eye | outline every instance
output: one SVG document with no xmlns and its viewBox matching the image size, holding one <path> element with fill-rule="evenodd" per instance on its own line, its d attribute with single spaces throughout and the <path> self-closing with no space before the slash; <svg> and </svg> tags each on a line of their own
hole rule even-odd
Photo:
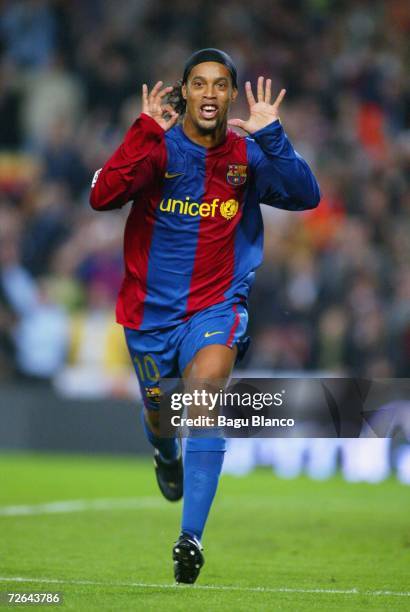
<svg viewBox="0 0 410 612">
<path fill-rule="evenodd" d="M 226 82 L 219 82 L 217 86 L 218 86 L 218 89 L 223 90 L 224 90 L 228 87 L 227 86 Z"/>
</svg>

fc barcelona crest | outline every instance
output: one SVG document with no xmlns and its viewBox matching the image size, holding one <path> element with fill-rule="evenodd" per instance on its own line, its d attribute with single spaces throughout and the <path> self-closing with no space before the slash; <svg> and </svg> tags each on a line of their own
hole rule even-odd
<svg viewBox="0 0 410 612">
<path fill-rule="evenodd" d="M 247 166 L 245 165 L 233 164 L 229 164 L 227 173 L 226 178 L 228 183 L 235 186 L 243 185 L 246 181 L 247 177 Z"/>
<path fill-rule="evenodd" d="M 145 390 L 147 399 L 156 403 L 160 402 L 162 398 L 162 393 L 160 387 L 156 386 L 152 387 L 145 387 Z"/>
</svg>

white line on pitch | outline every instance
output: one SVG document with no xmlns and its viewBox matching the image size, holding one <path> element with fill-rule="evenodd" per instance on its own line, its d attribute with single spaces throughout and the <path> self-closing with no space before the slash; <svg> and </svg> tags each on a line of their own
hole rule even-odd
<svg viewBox="0 0 410 612">
<path fill-rule="evenodd" d="M 103 586 L 129 588 L 179 589 L 184 588 L 199 590 L 232 591 L 269 593 L 332 594 L 370 596 L 385 596 L 410 597 L 410 592 L 405 592 L 385 590 L 365 591 L 361 591 L 357 589 L 311 589 L 279 587 L 249 587 L 218 585 L 194 585 L 158 584 L 131 582 L 108 582 L 85 580 L 72 580 L 22 577 L 8 577 L 0 576 L 0 582 L 13 582 L 30 583 L 53 584 L 88 586 Z"/>
<path fill-rule="evenodd" d="M 163 506 L 163 500 L 159 497 L 142 497 L 140 498 L 131 498 L 91 499 L 69 500 L 35 504 L 29 505 L 16 505 L 0 507 L 0 516 L 27 516 L 49 514 L 68 513 L 88 511 L 95 511 L 133 509 L 154 508 Z"/>
</svg>

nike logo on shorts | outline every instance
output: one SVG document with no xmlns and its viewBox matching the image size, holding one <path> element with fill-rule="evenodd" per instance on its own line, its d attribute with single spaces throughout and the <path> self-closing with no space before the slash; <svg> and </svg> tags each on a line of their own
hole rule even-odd
<svg viewBox="0 0 410 612">
<path fill-rule="evenodd" d="M 205 338 L 211 337 L 212 336 L 216 334 L 222 334 L 225 332 L 221 331 L 217 331 L 213 332 L 207 332 L 204 334 Z"/>
</svg>

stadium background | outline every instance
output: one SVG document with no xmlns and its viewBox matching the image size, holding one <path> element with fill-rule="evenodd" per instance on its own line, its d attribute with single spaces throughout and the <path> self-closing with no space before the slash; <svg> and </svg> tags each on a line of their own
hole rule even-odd
<svg viewBox="0 0 410 612">
<path fill-rule="evenodd" d="M 273 77 L 274 89 L 288 88 L 281 119 L 295 147 L 309 161 L 318 177 L 323 195 L 320 207 L 311 213 L 291 214 L 265 207 L 265 261 L 258 273 L 250 304 L 250 332 L 254 340 L 243 367 L 246 373 L 297 373 L 355 376 L 374 378 L 408 377 L 410 368 L 410 274 L 409 205 L 410 117 L 409 52 L 410 8 L 404 0 L 386 2 L 325 0 L 204 2 L 122 1 L 7 0 L 1 3 L 0 24 L 0 378 L 3 396 L 1 445 L 5 448 L 42 448 L 111 451 L 147 450 L 136 432 L 135 447 L 130 441 L 111 443 L 106 433 L 93 445 L 89 438 L 56 434 L 64 412 L 62 397 L 72 398 L 65 411 L 75 414 L 76 401 L 97 401 L 93 419 L 99 420 L 98 398 L 105 408 L 107 428 L 126 405 L 128 417 L 118 417 L 118 429 L 130 427 L 136 389 L 120 327 L 114 324 L 114 303 L 122 273 L 122 231 L 127 210 L 100 215 L 89 209 L 88 198 L 91 178 L 121 140 L 126 129 L 139 112 L 141 82 L 173 82 L 180 78 L 184 60 L 193 49 L 212 44 L 231 53 L 238 65 L 241 91 L 245 80 L 264 74 Z M 247 469 L 259 462 L 278 465 L 280 452 L 272 447 L 252 451 Z M 410 481 L 409 452 L 402 466 L 402 480 Z M 247 114 L 243 94 L 234 114 Z M 390 472 L 386 466 L 380 472 L 383 478 Z"/>
<path fill-rule="evenodd" d="M 87 205 L 91 180 L 140 111 L 140 83 L 178 80 L 184 60 L 194 48 L 217 45 L 231 53 L 239 67 L 241 95 L 234 114 L 245 116 L 243 82 L 262 74 L 272 76 L 275 88 L 287 87 L 281 117 L 287 133 L 317 174 L 323 195 L 320 207 L 311 213 L 290 214 L 265 207 L 265 261 L 258 273 L 250 304 L 250 332 L 254 340 L 240 375 L 408 377 L 410 366 L 410 91 L 409 74 L 410 4 L 405 0 L 226 0 L 222 2 L 199 0 L 1 0 L 0 13 L 0 590 L 63 590 L 66 610 L 170 610 L 193 609 L 243 612 L 251 610 L 408 610 L 408 580 L 410 445 L 403 435 L 392 444 L 384 439 L 272 440 L 232 441 L 204 540 L 207 562 L 195 589 L 174 589 L 169 552 L 177 532 L 181 505 L 166 504 L 156 489 L 148 446 L 139 427 L 137 389 L 120 327 L 114 324 L 114 303 L 122 272 L 122 233 L 127 210 L 98 214 Z"/>
</svg>

